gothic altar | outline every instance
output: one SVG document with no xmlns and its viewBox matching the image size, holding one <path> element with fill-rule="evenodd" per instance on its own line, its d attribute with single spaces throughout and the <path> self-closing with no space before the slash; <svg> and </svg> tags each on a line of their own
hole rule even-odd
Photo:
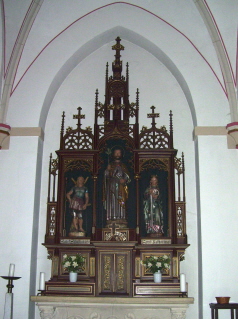
<svg viewBox="0 0 238 319">
<path fill-rule="evenodd" d="M 121 317 L 117 315 L 116 318 L 135 318 L 154 317 L 153 311 L 159 307 L 162 318 L 185 318 L 186 309 L 193 300 L 180 292 L 180 263 L 184 257 L 185 251 L 188 246 L 186 232 L 185 182 L 184 155 L 179 158 L 173 144 L 173 113 L 168 114 L 169 130 L 163 125 L 158 127 L 156 121 L 159 115 L 153 105 L 148 115 L 151 120 L 151 126 L 139 128 L 139 90 L 137 89 L 135 102 L 129 102 L 129 67 L 127 63 L 125 77 L 122 72 L 121 52 L 124 48 L 119 37 L 112 49 L 116 51 L 112 67 L 112 75 L 109 75 L 109 64 L 106 65 L 105 103 L 100 103 L 98 89 L 95 94 L 94 127 L 83 127 L 83 110 L 78 107 L 78 112 L 74 117 L 76 121 L 76 128 L 69 127 L 65 129 L 67 113 L 63 112 L 60 139 L 60 148 L 56 152 L 57 158 L 50 157 L 46 232 L 44 244 L 52 261 L 51 278 L 45 282 L 45 290 L 37 297 L 32 297 L 32 301 L 37 302 L 40 309 L 44 306 L 52 313 L 57 312 L 61 313 L 57 318 L 78 318 L 76 307 L 91 308 L 85 318 L 102 318 L 97 307 L 110 304 L 110 316 L 114 315 L 113 310 L 130 306 Z M 140 262 L 151 256 L 168 256 L 169 267 L 162 272 L 162 283 L 157 284 L 153 283 L 153 273 Z M 68 274 L 63 267 L 62 263 L 65 255 L 74 255 L 80 253 L 84 258 L 84 263 L 79 273 L 77 282 L 69 283 Z M 145 305 L 150 307 L 150 314 L 146 313 L 140 314 L 136 311 Z M 66 305 L 67 299 L 67 315 L 62 315 L 62 304 Z M 42 313 L 42 318 L 50 318 Z M 182 312 L 177 316 L 177 310 Z"/>
</svg>

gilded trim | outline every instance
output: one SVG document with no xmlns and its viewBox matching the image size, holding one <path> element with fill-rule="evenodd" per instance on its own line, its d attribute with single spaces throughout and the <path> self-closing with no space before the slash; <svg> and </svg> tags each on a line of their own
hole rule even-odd
<svg viewBox="0 0 238 319">
<path fill-rule="evenodd" d="M 95 275 L 95 257 L 90 257 L 90 277 L 94 277 Z"/>
<path fill-rule="evenodd" d="M 135 277 L 140 278 L 141 274 L 140 259 L 140 257 L 136 257 L 135 260 Z"/>
</svg>

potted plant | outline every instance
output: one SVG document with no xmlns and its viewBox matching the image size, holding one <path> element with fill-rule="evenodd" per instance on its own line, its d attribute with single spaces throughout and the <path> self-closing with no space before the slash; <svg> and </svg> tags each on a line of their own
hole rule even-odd
<svg viewBox="0 0 238 319">
<path fill-rule="evenodd" d="M 145 260 L 142 261 L 142 265 L 143 265 L 153 273 L 154 277 L 154 282 L 161 282 L 162 278 L 162 272 L 165 270 L 170 269 L 170 258 L 166 255 L 162 255 L 164 256 L 154 256 L 146 257 Z"/>
<path fill-rule="evenodd" d="M 77 254 L 73 256 L 65 254 L 63 257 L 63 261 L 62 264 L 65 271 L 69 272 L 69 276 L 70 282 L 76 282 L 77 280 L 77 273 L 81 270 L 83 265 L 85 261 L 85 259 L 81 254 Z"/>
</svg>

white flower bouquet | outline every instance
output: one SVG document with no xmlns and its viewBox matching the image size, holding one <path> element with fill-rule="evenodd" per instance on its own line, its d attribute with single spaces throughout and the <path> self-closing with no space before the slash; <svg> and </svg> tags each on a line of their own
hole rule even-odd
<svg viewBox="0 0 238 319">
<path fill-rule="evenodd" d="M 141 260 L 142 265 L 146 266 L 153 274 L 159 271 L 163 272 L 164 270 L 169 269 L 170 269 L 170 258 L 166 255 L 162 255 L 164 256 L 154 256 L 146 257 L 146 259 L 142 261 Z"/>
<path fill-rule="evenodd" d="M 63 257 L 63 260 L 62 264 L 65 271 L 70 272 L 78 272 L 80 270 L 84 263 L 85 262 L 85 258 L 80 254 L 76 254 L 75 256 L 68 256 L 66 253 Z"/>
</svg>

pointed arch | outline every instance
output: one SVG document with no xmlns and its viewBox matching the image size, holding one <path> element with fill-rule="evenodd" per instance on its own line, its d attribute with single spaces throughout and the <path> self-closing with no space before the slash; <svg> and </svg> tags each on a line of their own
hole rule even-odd
<svg viewBox="0 0 238 319">
<path fill-rule="evenodd" d="M 191 93 L 187 84 L 184 78 L 179 70 L 173 62 L 160 48 L 150 41 L 144 37 L 133 31 L 128 29 L 121 26 L 117 26 L 102 33 L 88 41 L 88 42 L 79 48 L 67 61 L 59 70 L 55 76 L 49 87 L 44 100 L 41 112 L 39 121 L 39 125 L 44 129 L 48 113 L 52 102 L 58 90 L 63 82 L 76 66 L 88 56 L 95 51 L 104 45 L 110 42 L 118 36 L 142 48 L 151 54 L 163 64 L 170 71 L 177 81 L 186 98 L 187 102 L 189 106 L 194 127 L 197 125 L 197 121 L 195 109 Z"/>
</svg>

